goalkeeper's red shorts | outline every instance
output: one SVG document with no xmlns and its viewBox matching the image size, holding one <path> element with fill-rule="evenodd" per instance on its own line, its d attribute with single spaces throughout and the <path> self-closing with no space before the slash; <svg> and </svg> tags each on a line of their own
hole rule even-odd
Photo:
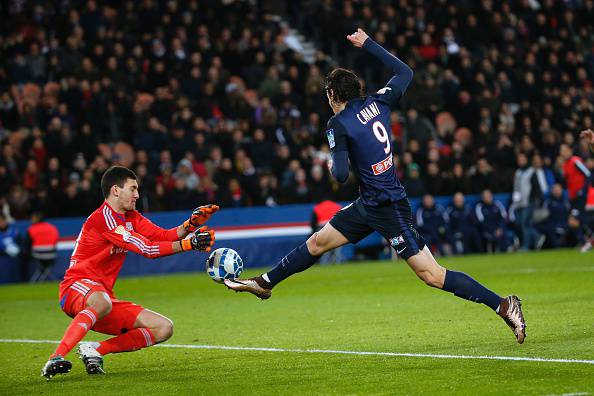
<svg viewBox="0 0 594 396">
<path fill-rule="evenodd" d="M 142 306 L 126 301 L 121 301 L 109 296 L 112 306 L 110 313 L 97 321 L 91 329 L 96 332 L 113 335 L 118 335 L 126 332 L 134 328 L 134 324 L 138 316 L 144 309 Z M 86 302 L 88 297 L 95 292 L 104 292 L 108 295 L 111 295 L 101 284 L 87 279 L 82 279 L 75 282 L 60 295 L 60 305 L 63 311 L 69 316 L 73 318 L 81 311 L 86 308 Z"/>
</svg>

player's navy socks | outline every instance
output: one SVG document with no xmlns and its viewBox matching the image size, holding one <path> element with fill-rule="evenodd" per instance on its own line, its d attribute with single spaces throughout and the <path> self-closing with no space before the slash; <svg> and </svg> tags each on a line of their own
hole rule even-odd
<svg viewBox="0 0 594 396">
<path fill-rule="evenodd" d="M 445 281 L 444 280 L 443 290 L 450 292 L 459 297 L 478 303 L 484 304 L 496 311 L 498 308 L 502 298 L 476 281 L 471 277 L 464 273 L 450 270 L 446 270 Z"/>
<path fill-rule="evenodd" d="M 271 288 L 288 277 L 296 273 L 304 271 L 313 265 L 320 257 L 311 255 L 307 247 L 306 243 L 303 243 L 281 259 L 279 263 L 271 270 L 265 274 L 268 277 Z"/>
</svg>

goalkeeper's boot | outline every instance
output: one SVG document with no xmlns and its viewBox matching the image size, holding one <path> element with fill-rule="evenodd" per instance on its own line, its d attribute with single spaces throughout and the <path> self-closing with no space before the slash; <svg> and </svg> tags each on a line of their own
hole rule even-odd
<svg viewBox="0 0 594 396">
<path fill-rule="evenodd" d="M 95 349 L 99 347 L 99 342 L 84 342 L 79 345 L 77 349 L 77 353 L 84 364 L 86 368 L 87 374 L 104 374 L 103 363 L 103 356 Z"/>
<path fill-rule="evenodd" d="M 264 280 L 260 275 L 258 277 L 246 279 L 228 279 L 224 280 L 224 283 L 228 288 L 237 292 L 248 292 L 253 294 L 259 298 L 263 300 L 270 298 L 272 291 L 269 283 Z"/>
<path fill-rule="evenodd" d="M 49 381 L 51 378 L 57 374 L 63 374 L 67 373 L 71 370 L 72 366 L 71 362 L 66 360 L 61 356 L 59 355 L 49 359 L 42 369 L 40 374 L 44 377 Z"/>
<path fill-rule="evenodd" d="M 523 314 L 521 304 L 521 300 L 515 294 L 502 299 L 500 305 L 499 314 L 510 328 L 513 332 L 519 344 L 523 343 L 526 336 L 526 325 Z"/>
</svg>

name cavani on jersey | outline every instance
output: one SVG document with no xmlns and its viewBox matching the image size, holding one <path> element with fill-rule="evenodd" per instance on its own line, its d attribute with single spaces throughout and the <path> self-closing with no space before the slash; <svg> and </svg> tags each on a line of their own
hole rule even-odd
<svg viewBox="0 0 594 396">
<path fill-rule="evenodd" d="M 366 107 L 365 107 L 357 114 L 357 118 L 361 124 L 365 125 L 366 124 L 373 118 L 377 117 L 380 113 L 380 112 L 377 106 L 377 103 L 373 102 L 372 101 L 370 105 Z"/>
</svg>

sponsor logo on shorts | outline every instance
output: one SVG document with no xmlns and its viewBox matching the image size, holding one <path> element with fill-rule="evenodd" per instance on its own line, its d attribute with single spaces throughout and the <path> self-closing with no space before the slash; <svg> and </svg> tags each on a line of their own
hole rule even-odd
<svg viewBox="0 0 594 396">
<path fill-rule="evenodd" d="M 393 164 L 393 158 L 391 155 L 389 156 L 383 160 L 371 166 L 373 172 L 376 176 L 385 172 L 391 168 L 392 168 Z"/>
<path fill-rule="evenodd" d="M 394 247 L 398 246 L 404 243 L 405 243 L 404 239 L 402 235 L 399 235 L 395 237 L 389 239 L 390 245 Z"/>
</svg>

